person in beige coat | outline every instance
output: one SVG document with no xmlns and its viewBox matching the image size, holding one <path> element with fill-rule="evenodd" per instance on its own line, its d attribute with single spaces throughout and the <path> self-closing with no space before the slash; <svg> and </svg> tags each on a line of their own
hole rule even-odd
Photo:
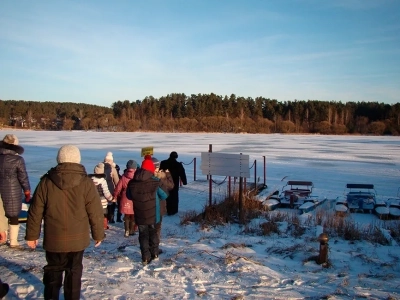
<svg viewBox="0 0 400 300">
<path fill-rule="evenodd" d="M 36 249 L 42 226 L 44 230 L 43 247 L 46 252 L 47 265 L 43 269 L 44 299 L 59 299 L 60 288 L 64 283 L 64 300 L 80 300 L 81 280 L 83 269 L 83 257 L 84 251 L 90 244 L 90 232 L 96 247 L 99 246 L 104 238 L 103 217 L 103 211 L 100 198 L 95 186 L 81 163 L 81 157 L 79 149 L 73 145 L 65 145 L 59 149 L 57 157 L 57 166 L 49 170 L 41 179 L 35 190 L 28 213 L 25 239 L 30 248 Z"/>
<path fill-rule="evenodd" d="M 103 164 L 104 164 L 104 174 L 106 175 L 106 179 L 108 187 L 109 190 L 111 194 L 114 194 L 115 187 L 116 187 L 120 179 L 116 168 L 116 164 L 114 162 L 113 153 L 111 152 L 107 152 L 106 156 L 105 156 Z M 109 223 L 115 223 L 114 217 L 116 208 L 118 203 L 112 202 L 108 204 L 108 211 L 107 218 Z"/>
</svg>

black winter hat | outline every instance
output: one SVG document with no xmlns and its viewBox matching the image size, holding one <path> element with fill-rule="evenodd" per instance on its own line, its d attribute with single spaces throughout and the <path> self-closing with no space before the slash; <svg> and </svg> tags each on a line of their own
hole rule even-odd
<svg viewBox="0 0 400 300">
<path fill-rule="evenodd" d="M 174 151 L 170 153 L 170 158 L 172 158 L 177 159 L 178 157 L 178 156 L 177 152 Z"/>
<path fill-rule="evenodd" d="M 126 168 L 129 169 L 137 169 L 137 162 L 134 160 L 129 160 L 126 165 Z"/>
</svg>

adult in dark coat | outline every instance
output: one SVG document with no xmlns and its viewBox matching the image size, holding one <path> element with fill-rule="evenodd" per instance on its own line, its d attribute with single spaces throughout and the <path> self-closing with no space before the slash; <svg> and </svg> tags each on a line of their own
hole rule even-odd
<svg viewBox="0 0 400 300">
<path fill-rule="evenodd" d="M 160 239 L 157 233 L 158 228 L 161 226 L 161 201 L 167 199 L 167 194 L 161 187 L 161 183 L 160 179 L 154 176 L 155 168 L 150 156 L 147 156 L 143 162 L 141 168 L 136 170 L 135 174 L 132 180 L 129 181 L 126 194 L 128 199 L 133 201 L 134 212 L 135 216 L 135 221 L 138 226 L 139 232 L 139 240 L 142 258 L 142 263 L 145 265 L 152 260 L 157 258 L 159 254 L 159 247 Z"/>
<path fill-rule="evenodd" d="M 181 163 L 177 161 L 178 156 L 177 152 L 174 151 L 170 153 L 170 157 L 166 160 L 163 160 L 160 165 L 160 170 L 169 170 L 173 179 L 174 183 L 174 187 L 169 193 L 167 200 L 167 215 L 173 215 L 178 212 L 179 202 L 179 190 L 180 182 L 181 180 L 183 185 L 187 185 L 187 179 L 184 167 Z"/>
<path fill-rule="evenodd" d="M 41 179 L 34 193 L 28 213 L 25 238 L 29 247 L 35 249 L 40 235 L 42 219 L 44 228 L 43 247 L 46 252 L 46 258 L 47 264 L 44 268 L 43 280 L 44 286 L 44 299 L 59 299 L 59 293 L 63 282 L 63 275 L 65 271 L 64 284 L 64 299 L 75 300 L 80 299 L 83 255 L 84 251 L 90 244 L 90 233 L 96 242 L 95 247 L 99 246 L 104 238 L 103 217 L 103 211 L 99 195 L 94 184 L 86 172 L 84 166 L 80 164 L 81 158 L 79 149 L 72 145 L 65 145 L 59 149 L 57 157 L 58 165 L 47 172 Z"/>
<path fill-rule="evenodd" d="M 20 155 L 24 153 L 24 148 L 19 145 L 18 138 L 12 134 L 7 134 L 1 142 L 0 140 L 0 196 L 2 199 L 6 216 L 9 222 L 9 231 L 10 247 L 20 247 L 18 242 L 19 224 L 18 217 L 21 211 L 22 205 L 22 191 L 24 192 L 26 201 L 29 202 L 30 198 L 30 187 L 28 175 L 26 169 L 24 158 Z"/>
</svg>

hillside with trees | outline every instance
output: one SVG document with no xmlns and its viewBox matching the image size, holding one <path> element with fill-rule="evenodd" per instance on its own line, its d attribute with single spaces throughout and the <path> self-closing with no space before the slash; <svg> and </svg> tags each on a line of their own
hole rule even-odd
<svg viewBox="0 0 400 300">
<path fill-rule="evenodd" d="M 399 135 L 400 131 L 400 102 L 393 105 L 375 102 L 349 102 L 345 103 L 333 101 L 299 100 L 279 102 L 274 99 L 259 97 L 254 99 L 250 97 L 238 97 L 233 94 L 229 96 L 220 96 L 213 94 L 193 94 L 189 96 L 177 93 L 157 98 L 150 96 L 140 100 L 132 101 L 126 100 L 113 102 L 110 108 L 82 103 L 42 102 L 15 100 L 0 100 L 0 124 L 17 128 L 54 130 L 136 131 L 183 132 L 272 133 L 352 134 Z"/>
</svg>

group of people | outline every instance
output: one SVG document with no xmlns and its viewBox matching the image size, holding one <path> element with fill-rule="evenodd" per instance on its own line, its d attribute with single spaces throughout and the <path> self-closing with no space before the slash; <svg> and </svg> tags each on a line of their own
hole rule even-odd
<svg viewBox="0 0 400 300">
<path fill-rule="evenodd" d="M 43 269 L 44 299 L 59 299 L 60 288 L 64 285 L 64 299 L 80 299 L 81 283 L 84 250 L 90 245 L 90 234 L 95 243 L 95 247 L 99 247 L 105 237 L 105 231 L 114 220 L 115 211 L 118 206 L 117 221 L 124 221 L 124 236 L 133 235 L 138 229 L 140 247 L 143 266 L 154 260 L 158 258 L 162 218 L 165 214 L 173 215 L 178 212 L 179 199 L 178 192 L 180 184 L 186 185 L 187 181 L 184 167 L 177 160 L 178 156 L 177 152 L 172 152 L 167 160 L 161 161 L 147 154 L 140 166 L 133 160 L 129 160 L 122 175 L 119 176 L 118 167 L 113 161 L 112 153 L 108 152 L 103 162 L 96 165 L 93 174 L 88 174 L 81 162 L 80 150 L 75 145 L 64 145 L 57 152 L 57 165 L 42 176 L 31 199 L 31 190 L 24 160 L 22 156 L 24 149 L 19 144 L 18 137 L 8 133 L 0 143 L 0 205 L 4 210 L 3 216 L 5 223 L 0 229 L 0 243 L 7 243 L 11 247 L 20 247 L 18 240 L 19 225 L 18 218 L 22 204 L 22 194 L 30 204 L 26 225 L 25 241 L 30 248 L 36 249 L 43 225 L 43 247 L 45 251 L 47 265 Z M 0 281 L 0 300 L 4 290 L 8 290 L 8 285 Z"/>
</svg>

